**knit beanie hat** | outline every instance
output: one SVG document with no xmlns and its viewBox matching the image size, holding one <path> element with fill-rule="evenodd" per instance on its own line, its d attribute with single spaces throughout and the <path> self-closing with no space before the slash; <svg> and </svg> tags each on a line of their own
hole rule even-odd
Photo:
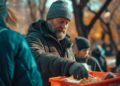
<svg viewBox="0 0 120 86">
<path fill-rule="evenodd" d="M 88 40 L 86 38 L 82 37 L 76 37 L 75 42 L 76 40 L 76 44 L 79 50 L 86 49 L 86 48 L 90 48 L 90 44 Z"/>
<path fill-rule="evenodd" d="M 53 2 L 50 8 L 49 9 L 47 16 L 47 21 L 49 19 L 63 17 L 61 18 L 65 18 L 69 20 L 70 20 L 72 16 L 72 11 L 70 11 L 70 9 L 68 7 L 68 3 L 66 1 L 60 0 L 59 1 Z"/>
<path fill-rule="evenodd" d="M 0 17 L 4 19 L 7 17 L 7 9 L 6 4 L 6 0 L 0 0 Z"/>
</svg>

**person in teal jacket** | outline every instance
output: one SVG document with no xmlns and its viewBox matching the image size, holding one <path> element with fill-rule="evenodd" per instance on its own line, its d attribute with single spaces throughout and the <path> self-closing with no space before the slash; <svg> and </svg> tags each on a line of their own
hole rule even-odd
<svg viewBox="0 0 120 86">
<path fill-rule="evenodd" d="M 11 30 L 6 26 L 5 22 L 6 16 L 7 18 L 7 14 L 6 1 L 4 0 L 0 0 L 0 86 L 42 86 L 42 82 L 40 73 L 34 59 L 29 47 L 26 41 L 23 36 L 16 32 Z"/>
</svg>

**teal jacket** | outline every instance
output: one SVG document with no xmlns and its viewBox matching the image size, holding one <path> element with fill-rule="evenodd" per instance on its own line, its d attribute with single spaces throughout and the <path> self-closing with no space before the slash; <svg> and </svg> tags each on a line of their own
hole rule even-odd
<svg viewBox="0 0 120 86">
<path fill-rule="evenodd" d="M 0 86 L 42 86 L 42 83 L 41 76 L 38 70 L 37 66 L 30 50 L 26 41 L 23 36 L 22 36 L 18 33 L 11 30 L 7 27 L 6 26 L 2 19 L 0 17 Z"/>
</svg>

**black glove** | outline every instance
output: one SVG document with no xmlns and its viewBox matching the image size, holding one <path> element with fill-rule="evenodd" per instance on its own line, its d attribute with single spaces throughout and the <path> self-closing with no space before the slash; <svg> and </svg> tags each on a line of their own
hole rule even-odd
<svg viewBox="0 0 120 86">
<path fill-rule="evenodd" d="M 83 65 L 79 63 L 72 63 L 74 64 L 70 67 L 69 72 L 70 75 L 74 75 L 72 76 L 76 79 L 79 79 L 88 78 L 88 72 L 84 66 L 85 65 Z"/>
</svg>

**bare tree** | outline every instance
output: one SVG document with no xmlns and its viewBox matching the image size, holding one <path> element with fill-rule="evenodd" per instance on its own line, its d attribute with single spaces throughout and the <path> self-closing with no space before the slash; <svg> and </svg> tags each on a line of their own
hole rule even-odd
<svg viewBox="0 0 120 86">
<path fill-rule="evenodd" d="M 110 12 L 110 15 L 108 17 L 110 18 L 106 21 L 107 20 L 100 17 L 100 20 L 102 24 L 104 31 L 108 34 L 112 45 L 116 52 L 118 51 L 117 44 L 116 44 L 112 35 L 113 34 L 111 30 L 113 27 L 111 25 L 115 24 L 113 25 L 117 25 L 114 19 L 114 15 L 117 10 L 118 7 L 119 9 L 120 1 L 115 3 L 117 4 L 116 5 L 114 4 L 116 6 L 112 6 L 109 11 L 109 9 L 106 10 Z M 114 24 L 112 24 L 112 23 L 113 23 Z M 116 28 L 117 28 L 117 27 L 116 26 Z M 119 32 L 119 31 L 118 30 L 118 32 Z M 118 34 L 119 36 L 119 33 Z"/>
<path fill-rule="evenodd" d="M 84 33 L 86 33 L 85 29 L 84 20 L 83 22 L 83 17 L 84 13 L 83 15 L 84 9 L 86 6 L 86 4 L 90 1 L 88 0 L 72 0 L 73 7 L 75 18 L 75 23 L 76 21 L 75 25 L 76 23 L 76 27 L 78 34 L 78 35 L 83 36 L 87 35 Z"/>
<path fill-rule="evenodd" d="M 116 52 L 118 51 L 117 45 L 116 44 L 114 40 L 112 33 L 113 34 L 111 30 L 112 30 L 113 27 L 112 25 L 114 24 L 115 25 L 114 15 L 117 10 L 117 8 L 119 8 L 119 5 L 120 5 L 120 1 L 119 2 L 113 2 L 114 4 L 113 5 L 116 5 L 106 9 L 106 12 L 104 13 L 105 16 L 105 13 L 108 15 L 106 16 L 107 18 L 103 18 L 100 16 L 99 20 L 100 19 L 101 22 L 101 25 L 103 28 L 104 32 L 103 32 L 103 36 L 102 39 L 104 39 L 104 37 L 107 33 L 109 36 L 113 49 L 115 49 Z M 97 14 L 95 12 L 89 9 L 92 13 Z M 114 23 L 112 24 L 112 23 Z M 109 18 L 108 18 L 109 17 Z"/>
<path fill-rule="evenodd" d="M 30 10 L 30 14 L 33 22 L 34 21 L 37 20 L 38 16 L 37 18 L 37 11 L 39 13 L 39 17 L 42 19 L 45 19 L 46 9 L 46 5 L 45 7 L 47 0 L 38 0 L 38 6 L 34 1 L 34 4 L 32 0 L 26 0 L 28 1 L 28 5 Z"/>
<path fill-rule="evenodd" d="M 46 7 L 45 6 L 47 2 L 47 0 L 39 0 L 40 3 L 39 6 L 40 17 L 43 19 L 45 19 L 46 13 Z"/>
<path fill-rule="evenodd" d="M 37 5 L 30 0 L 26 0 L 28 1 L 28 5 L 30 10 L 30 14 L 32 21 L 35 21 L 37 18 Z"/>
<path fill-rule="evenodd" d="M 74 12 L 76 24 L 77 32 L 78 30 L 78 35 L 85 36 L 83 37 L 88 37 L 88 35 L 90 31 L 96 22 L 100 17 L 101 15 L 111 2 L 113 0 L 106 0 L 104 4 L 101 8 L 95 15 L 89 24 L 90 25 L 85 25 L 83 20 L 84 10 L 87 5 L 87 3 L 90 1 L 88 0 L 72 0 Z M 79 3 L 76 1 L 81 1 Z"/>
<path fill-rule="evenodd" d="M 118 51 L 117 46 L 113 38 L 111 29 L 110 24 L 110 22 L 105 23 L 101 17 L 100 20 L 102 22 L 102 26 L 105 32 L 102 34 L 106 35 L 104 33 L 108 34 L 112 45 L 113 49 L 115 49 L 116 53 Z M 103 37 L 103 39 L 104 39 L 104 38 Z"/>
</svg>

